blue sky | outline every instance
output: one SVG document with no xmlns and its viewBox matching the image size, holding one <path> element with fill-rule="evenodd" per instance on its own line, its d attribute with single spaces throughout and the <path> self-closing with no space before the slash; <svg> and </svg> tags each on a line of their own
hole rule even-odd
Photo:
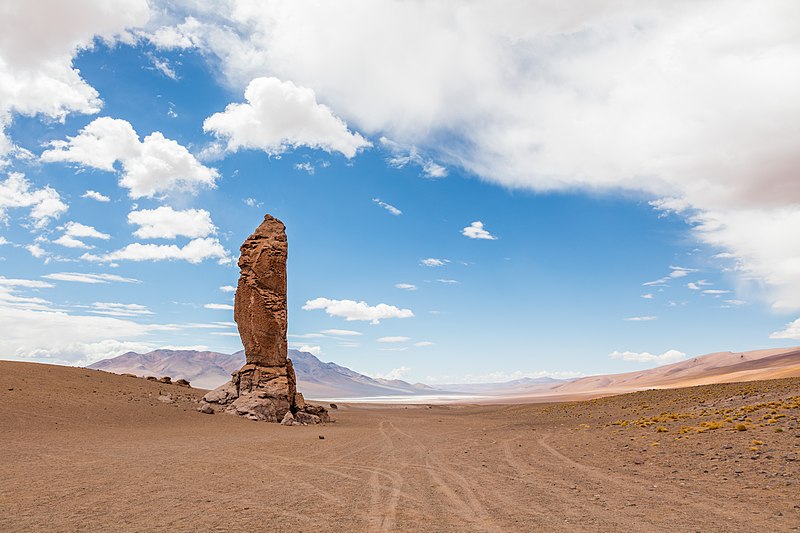
<svg viewBox="0 0 800 533">
<path fill-rule="evenodd" d="M 508 5 L 534 27 L 521 30 L 497 13 L 480 33 L 468 21 L 486 16 L 474 5 L 445 4 L 424 14 L 388 2 L 399 18 L 387 36 L 374 34 L 386 15 L 360 5 L 372 28 L 310 1 L 292 7 L 231 2 L 218 14 L 190 4 L 125 1 L 110 15 L 101 3 L 87 2 L 60 22 L 39 20 L 20 3 L 4 30 L 62 24 L 49 43 L 0 42 L 0 128 L 0 300 L 1 358 L 82 365 L 131 350 L 189 346 L 226 352 L 240 349 L 231 308 L 238 247 L 268 212 L 284 221 L 289 235 L 289 344 L 367 374 L 434 383 L 501 380 L 546 374 L 561 377 L 644 368 L 710 352 L 796 345 L 800 335 L 799 200 L 797 180 L 798 104 L 778 93 L 800 83 L 785 67 L 797 65 L 798 32 L 780 25 L 792 4 L 776 2 L 762 14 L 770 37 L 746 31 L 734 58 L 768 58 L 716 72 L 706 66 L 732 60 L 722 48 L 726 31 L 745 19 L 745 3 L 719 23 L 707 22 L 720 3 L 706 2 L 671 12 L 641 12 L 633 5 L 606 14 L 582 14 L 574 29 L 538 3 Z M 700 24 L 720 24 L 721 41 L 703 45 L 683 32 Z M 402 51 L 390 43 L 412 34 L 428 23 L 431 33 Z M 730 78 L 742 81 L 741 93 L 729 101 L 714 90 Z M 445 22 L 457 11 L 466 23 L 453 31 Z M 670 91 L 686 78 L 692 80 L 677 100 Z M 600 68 L 616 81 L 608 87 L 596 77 Z M 784 141 L 753 143 L 768 133 Z M 301 40 L 308 32 L 335 40 Z M 644 19 L 643 38 L 631 28 Z M 659 61 L 669 55 L 681 68 Z"/>
</svg>

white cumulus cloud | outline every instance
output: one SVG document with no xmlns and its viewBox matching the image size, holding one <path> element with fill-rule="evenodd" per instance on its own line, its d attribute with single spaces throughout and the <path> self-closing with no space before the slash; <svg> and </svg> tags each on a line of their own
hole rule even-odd
<svg viewBox="0 0 800 533">
<path fill-rule="evenodd" d="M 69 221 L 61 228 L 64 232 L 60 237 L 52 242 L 66 247 L 73 248 L 87 249 L 93 247 L 80 240 L 82 238 L 91 238 L 103 240 L 110 240 L 110 235 L 101 232 L 92 226 L 85 225 L 77 222 Z"/>
<path fill-rule="evenodd" d="M 80 51 L 91 47 L 96 36 L 111 44 L 118 39 L 130 40 L 126 29 L 144 24 L 149 18 L 149 6 L 145 0 L 122 0 L 113 3 L 102 0 L 83 0 L 79 2 L 63 2 L 43 0 L 32 0 L 23 2 L 5 3 L 0 9 L 0 160 L 4 153 L 15 149 L 12 142 L 3 132 L 11 123 L 15 114 L 30 116 L 40 114 L 52 119 L 62 120 L 70 113 L 97 113 L 102 104 L 97 91 L 80 77 L 80 73 L 73 65 L 73 57 Z"/>
<path fill-rule="evenodd" d="M 242 149 L 259 149 L 274 155 L 303 146 L 341 153 L 350 159 L 361 149 L 372 145 L 359 134 L 350 132 L 345 122 L 333 114 L 327 106 L 318 103 L 313 90 L 271 77 L 262 77 L 251 80 L 244 94 L 247 103 L 234 103 L 227 106 L 224 112 L 214 114 L 204 121 L 203 129 L 226 141 L 226 150 L 233 152 Z"/>
<path fill-rule="evenodd" d="M 115 164 L 120 161 L 121 167 L 119 185 L 128 189 L 130 198 L 152 197 L 175 190 L 193 191 L 200 187 L 213 188 L 219 175 L 218 170 L 202 165 L 184 146 L 156 131 L 140 141 L 138 135 L 128 121 L 107 117 L 101 117 L 94 120 L 80 131 L 78 135 L 65 141 L 52 141 L 49 148 L 40 157 L 47 162 L 70 162 L 110 172 L 116 172 Z"/>
<path fill-rule="evenodd" d="M 112 263 L 118 261 L 147 261 L 184 260 L 190 263 L 196 264 L 208 259 L 218 259 L 221 264 L 230 260 L 228 253 L 216 238 L 198 238 L 190 241 L 182 247 L 173 244 L 165 245 L 133 243 L 115 251 L 100 255 L 84 254 L 81 258 L 90 261 Z"/>
<path fill-rule="evenodd" d="M 480 221 L 474 221 L 469 226 L 462 229 L 462 235 L 472 239 L 497 240 L 497 237 L 491 234 L 484 228 L 484 224 Z"/>
<path fill-rule="evenodd" d="M 618 359 L 627 361 L 631 361 L 653 363 L 660 365 L 672 363 L 686 359 L 686 354 L 677 350 L 671 349 L 659 354 L 653 354 L 648 352 L 614 351 L 608 355 L 613 359 Z"/>
<path fill-rule="evenodd" d="M 100 193 L 96 191 L 91 190 L 87 190 L 81 197 L 91 199 L 101 202 L 105 203 L 110 202 L 110 198 L 107 196 Z"/>
<path fill-rule="evenodd" d="M 797 221 L 800 216 L 800 187 L 795 173 L 800 163 L 800 98 L 800 24 L 800 4 L 794 0 L 706 0 L 699 2 L 660 2 L 652 0 L 559 5 L 543 1 L 510 0 L 501 4 L 447 0 L 440 2 L 348 1 L 332 3 L 233 0 L 213 10 L 195 8 L 181 24 L 160 29 L 152 39 L 163 46 L 196 46 L 216 59 L 231 85 L 242 87 L 265 72 L 308 88 L 334 112 L 368 135 L 382 135 L 403 146 L 416 146 L 448 165 L 458 165 L 485 179 L 509 187 L 545 191 L 637 191 L 652 197 L 655 208 L 679 213 L 697 226 L 691 231 L 698 240 L 734 258 L 737 274 L 777 309 L 800 309 L 800 266 L 797 261 Z"/>
<path fill-rule="evenodd" d="M 63 202 L 58 192 L 49 186 L 37 189 L 20 173 L 10 173 L 6 180 L 0 181 L 0 222 L 6 222 L 8 218 L 8 210 L 14 208 L 29 208 L 28 215 L 36 228 L 41 228 L 47 225 L 51 219 L 57 219 L 68 210 L 67 204 Z"/>
<path fill-rule="evenodd" d="M 782 330 L 776 331 L 770 334 L 770 338 L 775 339 L 787 339 L 800 340 L 800 318 L 790 323 Z"/>
<path fill-rule="evenodd" d="M 76 315 L 57 310 L 51 310 L 46 302 L 37 308 L 23 304 L 7 306 L 0 300 L 0 328 L 4 333 L 0 338 L 0 350 L 6 358 L 21 360 L 34 360 L 58 363 L 85 365 L 129 351 L 148 351 L 153 347 L 146 342 L 147 336 L 160 327 L 141 324 L 131 320 L 107 316 Z M 48 335 L 42 335 L 42 331 L 47 331 Z"/>
<path fill-rule="evenodd" d="M 301 352 L 309 353 L 317 357 L 318 357 L 322 354 L 322 350 L 320 346 L 316 345 L 309 345 L 298 343 L 291 343 L 289 348 L 295 349 Z"/>
<path fill-rule="evenodd" d="M 216 232 L 216 228 L 208 211 L 201 209 L 174 210 L 171 206 L 162 206 L 155 209 L 134 211 L 128 214 L 128 223 L 140 226 L 133 234 L 137 237 L 143 239 L 174 239 L 179 236 L 184 236 L 190 238 L 196 238 L 205 237 Z"/>
<path fill-rule="evenodd" d="M 375 306 L 371 306 L 363 301 L 357 302 L 353 300 L 334 300 L 320 297 L 306 302 L 302 308 L 305 310 L 325 310 L 328 315 L 345 318 L 348 321 L 368 321 L 374 324 L 380 323 L 380 320 L 394 318 L 409 318 L 414 316 L 413 312 L 409 309 L 401 309 L 395 306 L 382 303 Z"/>
</svg>

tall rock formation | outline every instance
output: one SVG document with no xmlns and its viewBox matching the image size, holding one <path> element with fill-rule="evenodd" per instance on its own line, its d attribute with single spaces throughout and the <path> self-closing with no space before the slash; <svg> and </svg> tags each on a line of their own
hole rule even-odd
<svg viewBox="0 0 800 533">
<path fill-rule="evenodd" d="M 231 381 L 207 394 L 199 410 L 208 413 L 220 410 L 252 419 L 291 424 L 303 424 L 325 422 L 330 420 L 324 408 L 307 404 L 296 390 L 296 380 L 291 360 L 287 359 L 287 296 L 286 267 L 288 246 L 284 223 L 267 214 L 261 224 L 243 244 L 239 261 L 240 275 L 235 298 L 234 315 L 245 350 L 246 364 L 232 375 Z"/>
<path fill-rule="evenodd" d="M 240 249 L 241 253 L 238 265 L 241 272 L 235 298 L 234 319 L 237 324 L 244 347 L 247 364 L 267 366 L 284 366 L 287 360 L 287 284 L 286 271 L 288 244 L 284 224 L 270 215 L 266 215 L 264 221 L 244 243 Z"/>
</svg>

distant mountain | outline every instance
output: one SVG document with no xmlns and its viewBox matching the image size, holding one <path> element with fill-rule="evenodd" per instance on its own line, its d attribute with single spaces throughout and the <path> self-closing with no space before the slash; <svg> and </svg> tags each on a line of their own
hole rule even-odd
<svg viewBox="0 0 800 533">
<path fill-rule="evenodd" d="M 332 362 L 325 363 L 310 353 L 290 349 L 289 357 L 293 362 L 300 391 L 308 398 L 360 398 L 382 396 L 407 396 L 462 394 L 491 397 L 496 401 L 552 401 L 590 398 L 652 388 L 671 388 L 716 383 L 800 376 L 800 347 L 742 352 L 719 352 L 664 366 L 628 373 L 592 376 L 570 380 L 559 380 L 551 378 L 524 378 L 502 383 L 460 384 L 445 384 L 434 387 L 397 380 L 374 379 Z M 243 366 L 245 359 L 242 351 L 232 354 L 194 351 L 157 350 L 146 354 L 132 352 L 93 364 L 88 367 L 117 373 L 130 373 L 142 376 L 169 376 L 175 379 L 188 379 L 197 388 L 213 389 L 229 379 L 231 373 Z"/>
<path fill-rule="evenodd" d="M 742 352 L 718 352 L 697 357 L 676 363 L 640 371 L 617 374 L 591 376 L 574 380 L 554 387 L 547 391 L 547 395 L 584 395 L 588 397 L 623 393 L 651 388 L 673 388 L 707 384 L 782 378 L 800 376 L 800 347 L 795 347 Z"/>
<path fill-rule="evenodd" d="M 145 354 L 131 352 L 92 364 L 88 367 L 120 374 L 129 373 L 141 376 L 169 376 L 175 379 L 185 379 L 198 388 L 213 389 L 229 380 L 232 373 L 245 364 L 244 351 L 228 354 L 206 351 L 180 350 L 156 350 Z M 309 353 L 289 349 L 289 357 L 293 363 L 298 383 L 298 388 L 307 398 L 339 398 L 408 395 L 422 394 L 437 390 L 422 384 L 411 384 L 401 380 L 374 379 L 332 362 L 326 363 Z"/>
<path fill-rule="evenodd" d="M 244 357 L 243 352 L 228 354 L 209 351 L 181 350 L 157 350 L 144 354 L 130 352 L 92 364 L 88 368 L 96 369 L 119 374 L 128 373 L 140 376 L 169 376 L 175 379 L 185 379 L 191 382 L 192 386 L 199 388 L 212 389 L 229 380 L 232 372 L 239 369 L 244 363 Z"/>
<path fill-rule="evenodd" d="M 499 396 L 529 394 L 539 390 L 545 391 L 570 381 L 548 377 L 530 378 L 527 377 L 505 382 L 479 383 L 465 384 L 451 383 L 438 385 L 443 389 L 448 391 L 472 394 Z"/>
<path fill-rule="evenodd" d="M 413 384 L 400 380 L 388 380 L 371 378 L 331 362 L 325 363 L 310 353 L 290 350 L 289 357 L 293 363 L 298 383 L 298 388 L 306 396 L 310 398 L 357 397 L 368 397 L 392 395 L 410 395 L 421 394 L 431 391 L 442 392 L 422 384 Z"/>
</svg>

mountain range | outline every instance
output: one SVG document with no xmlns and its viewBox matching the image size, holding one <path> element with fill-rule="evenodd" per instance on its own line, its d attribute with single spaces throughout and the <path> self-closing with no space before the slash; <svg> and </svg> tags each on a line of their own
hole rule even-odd
<svg viewBox="0 0 800 533">
<path fill-rule="evenodd" d="M 561 380 L 550 378 L 524 378 L 501 383 L 459 384 L 445 384 L 434 387 L 419 383 L 412 384 L 402 380 L 388 380 L 369 377 L 332 362 L 323 362 L 310 353 L 289 349 L 289 357 L 294 365 L 299 389 L 307 398 L 360 398 L 394 396 L 457 396 L 470 395 L 485 401 L 552 401 L 590 398 L 654 388 L 673 388 L 707 384 L 800 376 L 800 347 L 742 352 L 718 352 L 659 367 L 627 373 L 590 376 L 571 380 Z M 144 354 L 131 352 L 92 364 L 89 368 L 118 373 L 129 373 L 141 376 L 169 376 L 175 379 L 185 378 L 198 388 L 213 389 L 228 380 L 232 372 L 240 368 L 245 362 L 244 351 L 228 354 L 206 351 L 178 350 L 157 350 Z"/>
<path fill-rule="evenodd" d="M 159 349 L 145 354 L 130 352 L 92 364 L 88 368 L 121 374 L 128 373 L 140 376 L 169 376 L 174 379 L 186 379 L 196 388 L 213 389 L 229 380 L 232 372 L 242 367 L 246 361 L 243 350 L 230 354 L 207 351 Z M 290 349 L 287 354 L 294 366 L 299 390 L 308 398 L 373 397 L 377 396 L 414 395 L 440 391 L 422 384 L 413 384 L 400 380 L 388 380 L 372 378 L 331 362 L 323 362 L 310 353 Z"/>
</svg>

